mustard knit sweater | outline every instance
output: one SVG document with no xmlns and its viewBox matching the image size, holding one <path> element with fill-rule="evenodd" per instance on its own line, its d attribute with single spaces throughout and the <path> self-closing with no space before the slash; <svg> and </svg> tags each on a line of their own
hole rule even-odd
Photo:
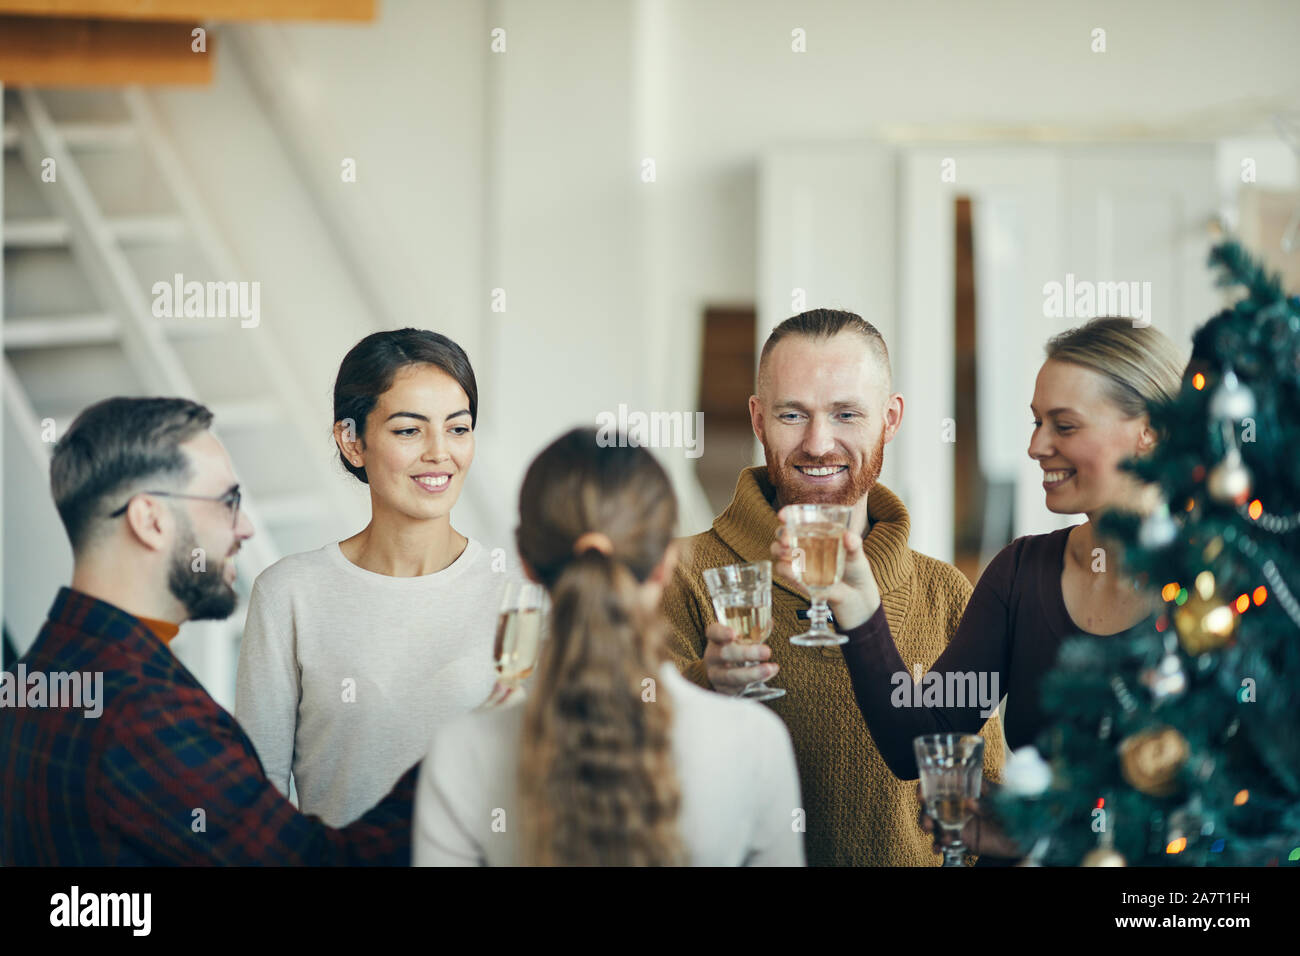
<svg viewBox="0 0 1300 956">
<path fill-rule="evenodd" d="M 769 684 L 787 689 L 786 695 L 768 704 L 786 723 L 794 743 L 806 820 L 805 846 L 808 865 L 934 866 L 940 864 L 929 837 L 917 825 L 916 781 L 899 781 L 890 771 L 869 735 L 856 703 L 840 648 L 802 648 L 790 644 L 788 638 L 807 629 L 808 621 L 795 616 L 811 603 L 789 583 L 774 575 L 772 658 L 781 667 Z M 868 494 L 869 527 L 863 546 L 879 586 L 886 616 L 901 656 L 910 669 L 919 662 L 926 670 L 938 658 L 956 630 L 973 587 L 955 567 L 908 548 L 909 515 L 899 498 L 879 483 Z M 768 559 L 778 522 L 771 502 L 775 497 L 764 467 L 750 467 L 741 473 L 733 501 L 708 531 L 686 539 L 678 568 L 663 597 L 670 630 L 667 644 L 678 667 L 688 679 L 711 690 L 702 658 L 706 645 L 705 628 L 716 619 L 702 576 L 703 568 Z M 996 714 L 985 725 L 985 774 L 997 780 L 1003 761 L 1001 721 Z"/>
</svg>

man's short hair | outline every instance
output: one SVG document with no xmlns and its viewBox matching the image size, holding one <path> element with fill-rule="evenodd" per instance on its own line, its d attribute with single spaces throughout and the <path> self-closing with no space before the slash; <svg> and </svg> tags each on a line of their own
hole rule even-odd
<svg viewBox="0 0 1300 956">
<path fill-rule="evenodd" d="M 841 310 L 825 309 L 814 309 L 799 314 L 785 320 L 775 327 L 769 335 L 760 354 L 757 379 L 761 386 L 770 353 L 781 340 L 792 335 L 800 335 L 812 338 L 828 338 L 846 330 L 861 335 L 884 371 L 886 391 L 892 391 L 892 374 L 887 346 L 881 334 L 875 326 L 855 313 Z"/>
<path fill-rule="evenodd" d="M 150 397 L 144 398 L 114 397 L 89 406 L 78 415 L 54 449 L 50 467 L 50 487 L 55 504 L 76 555 L 92 540 L 109 513 L 124 503 L 116 499 L 145 489 L 147 482 L 182 485 L 190 481 L 192 468 L 180 445 L 209 427 L 214 415 L 205 406 L 183 398 Z"/>
</svg>

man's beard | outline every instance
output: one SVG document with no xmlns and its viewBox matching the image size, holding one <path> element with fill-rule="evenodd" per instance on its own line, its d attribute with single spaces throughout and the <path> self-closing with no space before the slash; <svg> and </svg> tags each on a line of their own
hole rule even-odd
<svg viewBox="0 0 1300 956">
<path fill-rule="evenodd" d="M 198 547 L 192 525 L 184 521 L 183 530 L 173 550 L 168 582 L 170 593 L 186 607 L 189 620 L 224 620 L 234 612 L 238 600 L 235 591 L 224 579 L 224 562 L 201 571 L 192 570 L 193 551 Z"/>
<path fill-rule="evenodd" d="M 784 467 L 777 462 L 770 448 L 764 444 L 764 451 L 768 478 L 776 492 L 778 508 L 789 504 L 829 504 L 853 506 L 873 488 L 878 479 L 883 466 L 884 436 L 882 432 L 877 444 L 862 465 L 855 470 L 852 464 L 838 455 L 828 455 L 818 459 L 796 460 Z M 844 465 L 848 466 L 848 480 L 835 486 L 819 487 L 807 484 L 795 469 L 795 465 L 810 468 Z"/>
</svg>

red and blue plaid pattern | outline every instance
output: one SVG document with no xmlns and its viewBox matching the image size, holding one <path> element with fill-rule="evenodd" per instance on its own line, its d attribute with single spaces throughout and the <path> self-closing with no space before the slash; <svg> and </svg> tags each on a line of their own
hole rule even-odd
<svg viewBox="0 0 1300 956">
<path fill-rule="evenodd" d="M 67 587 L 61 588 L 41 633 L 22 661 L 27 671 L 103 673 L 102 715 L 91 719 L 81 707 L 0 707 L 0 865 L 403 865 L 410 864 L 412 799 L 419 765 L 404 774 L 388 796 L 357 821 L 339 830 L 298 812 L 267 778 L 253 745 L 232 716 L 218 705 L 169 649 L 137 619 L 113 605 Z"/>
</svg>

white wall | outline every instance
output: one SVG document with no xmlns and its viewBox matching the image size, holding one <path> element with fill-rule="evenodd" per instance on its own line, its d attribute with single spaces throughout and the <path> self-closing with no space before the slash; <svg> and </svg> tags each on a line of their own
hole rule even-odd
<svg viewBox="0 0 1300 956">
<path fill-rule="evenodd" d="M 329 335 L 297 337 L 308 386 L 323 390 L 367 309 L 379 327 L 411 321 L 442 329 L 466 345 L 481 377 L 483 418 L 475 477 L 496 528 L 512 527 L 517 485 L 529 458 L 551 437 L 621 403 L 646 409 L 687 410 L 696 402 L 699 320 L 704 304 L 755 302 L 761 283 L 757 264 L 758 166 L 768 150 L 883 139 L 898 142 L 979 138 L 1012 143 L 1038 138 L 1200 138 L 1267 132 L 1267 112 L 1296 101 L 1292 43 L 1300 31 L 1300 6 L 1285 2 L 1101 2 L 1073 8 L 1041 3 L 870 3 L 695 0 L 430 2 L 387 0 L 370 26 L 301 25 L 247 28 L 274 35 L 265 67 L 293 117 L 301 178 L 336 198 L 318 217 L 358 254 L 357 294 L 336 298 L 323 292 L 304 314 Z M 358 157 L 359 183 L 336 184 L 339 158 Z M 688 462 L 678 452 L 661 455 L 687 491 Z M 658 181 L 646 185 L 638 174 L 642 158 L 654 157 Z M 507 52 L 490 53 L 490 29 L 507 29 Z M 1107 30 L 1107 53 L 1090 52 L 1092 28 Z M 201 113 L 203 92 L 167 94 Z M 488 310 L 491 288 L 508 294 L 505 314 Z M 790 51 L 794 28 L 807 31 L 807 53 Z M 254 232 L 260 224 L 250 208 L 233 228 Z M 248 148 L 231 116 L 231 152 Z M 239 157 L 213 158 L 208 164 L 239 164 Z M 685 525 L 708 523 L 694 511 Z"/>
<path fill-rule="evenodd" d="M 456 525 L 490 543 L 505 543 L 514 524 L 518 486 L 528 461 L 552 437 L 622 403 L 641 410 L 688 411 L 696 403 L 701 315 L 706 305 L 757 303 L 771 277 L 759 261 L 760 168 L 766 156 L 825 148 L 829 156 L 875 141 L 909 149 L 943 142 L 1015 146 L 1040 141 L 1218 141 L 1221 201 L 1230 207 L 1242 154 L 1258 157 L 1261 186 L 1295 189 L 1296 157 L 1274 134 L 1268 116 L 1300 102 L 1293 47 L 1300 30 L 1300 5 L 1288 0 L 1158 0 L 1091 3 L 783 0 L 383 0 L 374 24 L 223 25 L 217 32 L 217 76 L 212 88 L 151 90 L 212 214 L 250 277 L 263 282 L 264 328 L 293 359 L 292 373 L 320 422 L 320 455 L 330 457 L 331 384 L 345 350 L 370 331 L 410 324 L 443 330 L 465 346 L 480 376 L 479 454 Z M 683 532 L 705 527 L 710 520 L 681 449 L 660 451 L 684 501 Z M 904 436 L 887 455 L 886 473 L 906 492 L 913 474 L 930 466 L 922 442 Z M 896 330 L 891 345 L 897 368 L 922 369 L 913 329 L 864 305 L 866 316 Z M 948 522 L 932 517 L 912 543 L 940 554 Z M 365 490 L 339 472 L 355 506 L 342 521 L 355 529 L 367 514 Z M 339 166 L 345 157 L 357 160 L 357 183 L 343 183 Z M 507 52 L 490 52 L 490 30 L 507 30 Z M 1107 53 L 1089 49 L 1095 27 L 1107 30 Z M 903 430 L 924 423 L 915 393 Z M 807 53 L 790 50 L 794 29 L 806 31 Z M 490 310 L 493 288 L 506 291 L 506 312 Z M 656 182 L 641 181 L 645 158 L 655 160 Z M 904 387 L 923 388 L 920 370 Z"/>
<path fill-rule="evenodd" d="M 223 27 L 219 32 L 216 78 L 212 88 L 155 90 L 155 99 L 221 230 L 255 279 L 262 281 L 266 318 L 259 333 L 276 336 L 320 424 L 319 454 L 331 461 L 332 384 L 342 357 L 361 337 L 379 329 L 411 325 L 438 329 L 458 341 L 479 366 L 487 337 L 480 334 L 487 301 L 481 290 L 483 89 L 478 75 L 480 58 L 468 36 L 480 34 L 481 4 L 385 4 L 379 22 L 367 27 L 324 25 L 298 28 L 272 24 Z M 502 536 L 476 487 L 457 515 L 465 531 L 495 543 Z M 366 489 L 336 466 L 332 468 L 354 503 L 341 536 L 358 530 L 369 514 Z M 356 182 L 343 181 L 343 160 L 356 162 Z"/>
<path fill-rule="evenodd" d="M 1202 140 L 1263 127 L 1270 108 L 1293 108 L 1300 96 L 1290 45 L 1300 33 L 1300 5 L 1282 2 L 1241 3 L 1104 2 L 1072 7 L 1040 3 L 793 3 L 776 0 L 671 0 L 666 61 L 675 67 L 663 77 L 672 139 L 670 255 L 667 293 L 686 343 L 705 302 L 753 301 L 766 285 L 756 263 L 753 223 L 763 218 L 752 181 L 761 156 L 789 148 L 839 150 L 847 144 L 883 139 L 901 144 L 964 140 L 1016 145 L 1039 139 L 1121 140 L 1127 137 Z M 886 453 L 890 462 L 914 449 L 913 476 L 938 444 L 906 432 L 932 426 L 933 393 L 913 394 L 901 437 Z M 950 547 L 950 522 L 918 522 L 914 513 L 914 545 L 941 555 Z M 891 344 L 897 369 L 924 367 L 924 359 L 910 354 L 907 328 Z M 1100 25 L 1107 30 L 1107 53 L 1091 53 L 1091 29 Z M 807 53 L 791 52 L 791 30 L 806 30 Z M 916 373 L 904 387 L 923 388 Z M 905 491 L 912 474 L 895 479 Z"/>
</svg>

